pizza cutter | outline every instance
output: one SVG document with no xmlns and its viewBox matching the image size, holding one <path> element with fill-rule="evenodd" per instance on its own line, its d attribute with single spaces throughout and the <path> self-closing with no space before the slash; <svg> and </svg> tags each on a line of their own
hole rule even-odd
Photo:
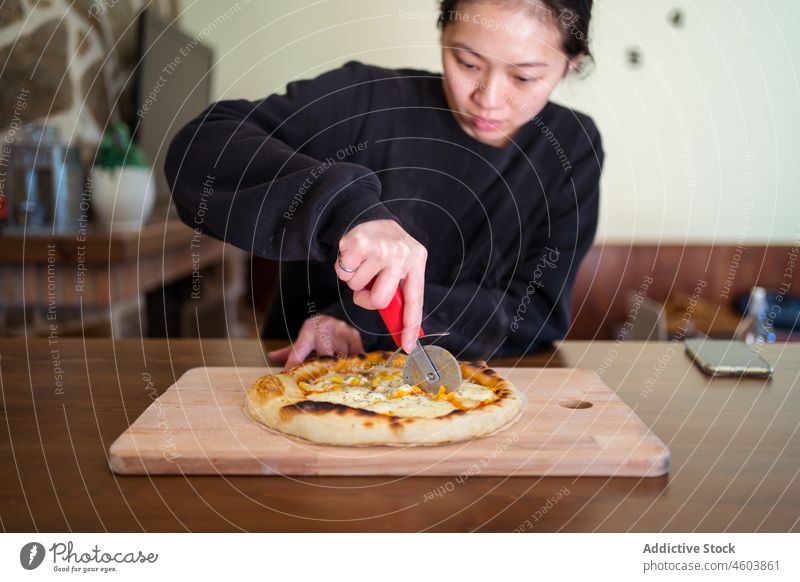
<svg viewBox="0 0 800 582">
<path fill-rule="evenodd" d="M 438 393 L 440 388 L 444 386 L 447 392 L 455 391 L 460 385 L 462 381 L 461 369 L 455 357 L 448 351 L 443 348 L 434 345 L 422 346 L 418 338 L 415 347 L 406 359 L 402 372 L 404 381 L 410 385 L 416 385 L 429 393 Z M 397 346 L 402 349 L 403 314 L 404 302 L 402 290 L 398 287 L 392 299 L 387 307 L 378 311 Z M 419 338 L 425 334 L 420 326 Z"/>
</svg>

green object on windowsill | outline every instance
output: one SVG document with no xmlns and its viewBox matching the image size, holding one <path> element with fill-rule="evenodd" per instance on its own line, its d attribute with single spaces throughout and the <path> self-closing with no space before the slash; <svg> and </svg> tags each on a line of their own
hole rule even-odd
<svg viewBox="0 0 800 582">
<path fill-rule="evenodd" d="M 118 122 L 108 126 L 104 133 L 99 146 L 95 163 L 95 167 L 110 169 L 125 167 L 144 167 L 149 168 L 150 166 L 141 149 L 138 145 L 132 142 L 129 130 L 125 123 Z"/>
</svg>

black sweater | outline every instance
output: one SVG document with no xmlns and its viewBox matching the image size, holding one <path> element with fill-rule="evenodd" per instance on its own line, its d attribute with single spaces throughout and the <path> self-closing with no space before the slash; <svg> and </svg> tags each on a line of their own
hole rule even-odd
<svg viewBox="0 0 800 582">
<path fill-rule="evenodd" d="M 426 333 L 451 332 L 439 343 L 461 357 L 522 354 L 545 342 L 563 338 L 569 329 L 571 290 L 579 264 L 592 243 L 597 225 L 600 174 L 603 158 L 600 136 L 590 117 L 549 102 L 540 114 L 521 128 L 510 145 L 501 149 L 478 142 L 463 132 L 448 107 L 439 74 L 410 69 L 392 70 L 352 62 L 316 78 L 289 83 L 286 95 L 272 95 L 260 101 L 224 101 L 216 103 L 180 131 L 170 145 L 164 168 L 180 218 L 191 226 L 258 256 L 282 261 L 280 293 L 267 325 L 267 337 L 294 337 L 304 319 L 323 312 L 349 322 L 361 329 L 366 349 L 395 349 L 377 313 L 354 306 L 350 290 L 338 281 L 333 268 L 340 237 L 353 226 L 372 219 L 394 219 L 428 250 L 423 327 Z"/>
</svg>

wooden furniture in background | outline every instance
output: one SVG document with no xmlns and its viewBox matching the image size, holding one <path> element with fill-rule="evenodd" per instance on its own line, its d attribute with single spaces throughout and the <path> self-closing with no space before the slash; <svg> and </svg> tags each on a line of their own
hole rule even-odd
<svg viewBox="0 0 800 582">
<path fill-rule="evenodd" d="M 118 337 L 147 335 L 147 324 L 143 331 L 138 313 L 143 310 L 146 294 L 154 292 L 149 299 L 155 307 L 150 327 L 159 327 L 168 316 L 174 319 L 179 315 L 163 312 L 163 302 L 169 299 L 162 289 L 183 279 L 187 283 L 178 291 L 184 297 L 172 298 L 173 304 L 180 304 L 182 299 L 195 302 L 198 307 L 222 295 L 223 273 L 219 270 L 217 279 L 211 276 L 213 269 L 220 269 L 224 260 L 233 265 L 242 261 L 243 253 L 210 237 L 200 235 L 177 219 L 145 225 L 140 231 L 103 230 L 93 227 L 86 233 L 29 231 L 6 229 L 0 235 L 0 310 L 9 313 L 26 309 L 34 313 L 34 322 L 28 321 L 28 333 L 49 335 L 50 323 L 60 326 L 59 334 L 80 333 L 83 324 L 100 320 L 113 322 L 113 334 Z M 238 272 L 230 280 L 241 290 L 243 274 Z M 125 322 L 125 312 L 134 312 L 133 322 Z M 219 320 L 224 322 L 224 313 L 219 309 Z"/>
<path fill-rule="evenodd" d="M 568 339 L 611 339 L 617 337 L 620 325 L 630 314 L 626 299 L 629 292 L 641 293 L 650 299 L 667 304 L 668 328 L 673 335 L 685 315 L 688 299 L 697 294 L 701 304 L 690 314 L 694 330 L 716 336 L 731 337 L 741 317 L 733 307 L 733 301 L 740 295 L 748 292 L 754 286 L 773 288 L 790 283 L 789 294 L 800 295 L 800 277 L 792 277 L 791 262 L 797 260 L 798 248 L 789 246 L 672 244 L 615 244 L 605 243 L 592 248 L 581 265 L 573 292 L 573 322 Z"/>
</svg>

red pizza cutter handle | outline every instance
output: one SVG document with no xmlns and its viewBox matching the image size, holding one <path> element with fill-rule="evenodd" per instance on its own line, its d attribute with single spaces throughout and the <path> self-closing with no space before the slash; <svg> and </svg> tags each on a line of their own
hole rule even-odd
<svg viewBox="0 0 800 582">
<path fill-rule="evenodd" d="M 384 322 L 395 343 L 398 347 L 402 347 L 402 333 L 404 328 L 403 323 L 404 297 L 401 289 L 399 286 L 387 307 L 378 310 L 380 315 Z M 419 337 L 423 337 L 424 333 L 422 327 L 419 328 Z M 366 289 L 371 290 L 374 280 L 367 285 Z"/>
</svg>

